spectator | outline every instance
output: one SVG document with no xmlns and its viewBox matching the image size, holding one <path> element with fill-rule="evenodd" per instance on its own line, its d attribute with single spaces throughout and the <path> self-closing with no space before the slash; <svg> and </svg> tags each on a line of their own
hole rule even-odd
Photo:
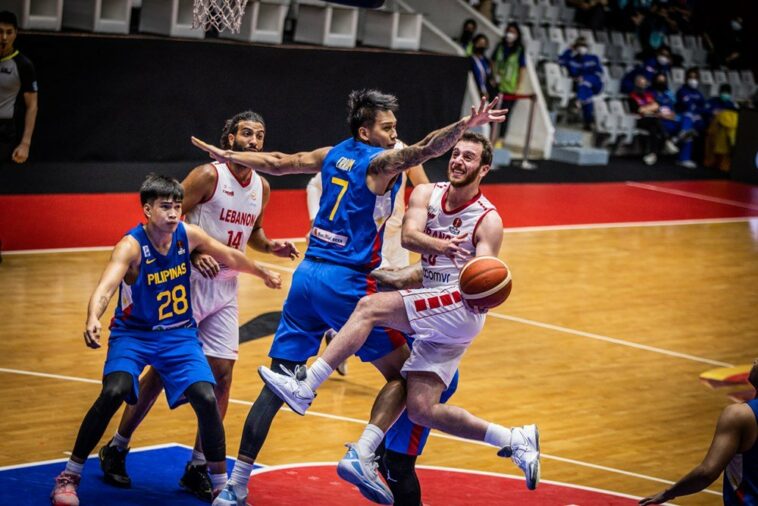
<svg viewBox="0 0 758 506">
<path fill-rule="evenodd" d="M 485 34 L 477 34 L 472 41 L 473 47 L 472 55 L 470 57 L 473 73 L 480 95 L 488 97 L 491 100 L 496 94 L 496 89 L 495 82 L 492 70 L 492 64 L 486 54 L 486 52 L 489 47 L 489 41 Z"/>
<path fill-rule="evenodd" d="M 471 55 L 473 51 L 473 41 L 474 35 L 478 27 L 476 20 L 470 18 L 465 20 L 462 27 L 462 31 L 458 41 L 460 46 L 463 48 L 467 56 Z"/>
<path fill-rule="evenodd" d="M 503 38 L 499 41 L 492 54 L 493 72 L 495 76 L 499 94 L 514 94 L 518 92 L 526 64 L 525 53 L 521 32 L 517 23 L 511 22 L 506 27 Z M 496 147 L 502 147 L 507 132 L 509 113 L 505 121 L 500 124 L 498 139 L 495 143 Z M 504 99 L 500 108 L 511 110 L 515 101 Z"/>
<path fill-rule="evenodd" d="M 574 86 L 582 111 L 584 126 L 589 131 L 593 122 L 593 108 L 592 97 L 600 93 L 603 87 L 602 77 L 603 71 L 599 58 L 595 55 L 589 53 L 587 41 L 584 37 L 578 37 L 574 43 L 573 47 L 566 50 L 560 55 L 559 63 L 567 69 L 569 75 L 574 81 Z"/>
<path fill-rule="evenodd" d="M 743 18 L 738 15 L 733 15 L 726 25 L 722 27 L 714 41 L 715 45 L 715 63 L 718 65 L 724 65 L 732 69 L 738 69 L 745 68 L 749 63 L 745 50 L 745 36 L 743 28 Z"/>
<path fill-rule="evenodd" d="M 643 137 L 645 144 L 643 148 L 645 153 L 643 160 L 645 164 L 652 165 L 657 162 L 658 154 L 672 154 L 678 152 L 677 147 L 671 141 L 662 121 L 666 116 L 657 102 L 652 91 L 648 89 L 648 80 L 642 75 L 638 75 L 635 79 L 635 87 L 629 96 L 629 102 L 630 110 L 640 116 L 636 123 L 639 128 L 648 132 L 650 136 Z"/>
<path fill-rule="evenodd" d="M 719 87 L 719 95 L 708 100 L 705 115 L 708 128 L 705 140 L 703 165 L 726 172 L 730 170 L 732 151 L 736 141 L 736 134 L 738 119 L 738 107 L 732 99 L 730 85 L 725 83 Z"/>
<path fill-rule="evenodd" d="M 662 74 L 669 75 L 671 70 L 672 56 L 669 46 L 663 45 L 656 50 L 655 55 L 645 60 L 644 63 L 637 65 L 622 78 L 621 87 L 621 92 L 627 94 L 633 90 L 634 86 L 634 82 L 637 75 L 643 75 L 648 82 L 652 82 L 657 74 Z"/>
<path fill-rule="evenodd" d="M 682 126 L 681 135 L 679 165 L 692 169 L 696 167 L 696 163 L 692 160 L 693 138 L 703 132 L 705 128 L 704 116 L 705 110 L 705 100 L 703 94 L 698 90 L 699 82 L 699 70 L 694 67 L 687 70 L 685 82 L 676 94 L 677 101 L 676 106 L 677 113 L 682 117 Z"/>
<path fill-rule="evenodd" d="M 674 139 L 680 146 L 677 163 L 682 166 L 691 169 L 696 168 L 696 164 L 691 160 L 692 151 L 691 147 L 687 148 L 688 144 L 690 146 L 695 133 L 692 116 L 688 115 L 679 115 L 675 113 L 676 107 L 676 98 L 669 88 L 666 74 L 657 74 L 654 79 L 652 88 L 654 98 L 660 107 L 659 113 L 661 120 L 663 126 L 670 138 Z"/>
<path fill-rule="evenodd" d="M 606 12 L 608 8 L 608 0 L 566 0 L 567 5 L 576 9 L 575 18 L 577 22 L 586 26 L 594 30 L 604 29 L 606 24 Z"/>
<path fill-rule="evenodd" d="M 8 11 L 1 11 L 0 16 L 0 165 L 10 159 L 16 163 L 24 163 L 28 158 L 38 109 L 37 100 L 37 85 L 34 67 L 31 61 L 14 48 L 14 44 L 18 31 L 18 25 L 16 15 Z M 23 93 L 23 97 L 26 108 L 23 132 L 20 142 L 16 144 L 18 140 L 16 134 L 15 105 L 19 92 Z"/>
<path fill-rule="evenodd" d="M 654 54 L 657 49 L 663 45 L 665 36 L 670 33 L 679 31 L 676 23 L 669 18 L 667 8 L 661 2 L 657 1 L 651 4 L 649 12 L 647 13 L 639 26 L 638 32 L 643 51 L 643 55 L 646 59 L 650 55 Z"/>
</svg>

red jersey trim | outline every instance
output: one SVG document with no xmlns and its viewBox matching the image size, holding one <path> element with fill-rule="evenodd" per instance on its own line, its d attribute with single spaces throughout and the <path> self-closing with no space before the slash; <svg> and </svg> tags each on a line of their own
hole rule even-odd
<svg viewBox="0 0 758 506">
<path fill-rule="evenodd" d="M 482 195 L 481 190 L 471 199 L 455 209 L 448 211 L 445 209 L 447 200 L 447 196 L 450 189 L 450 184 L 442 195 L 441 202 L 441 209 L 444 214 L 449 215 L 457 214 L 463 210 L 477 201 Z"/>
<path fill-rule="evenodd" d="M 477 244 L 476 235 L 478 228 L 484 217 L 490 212 L 496 209 L 492 208 L 489 208 L 484 211 L 477 221 L 472 233 L 472 244 L 476 247 Z"/>
</svg>

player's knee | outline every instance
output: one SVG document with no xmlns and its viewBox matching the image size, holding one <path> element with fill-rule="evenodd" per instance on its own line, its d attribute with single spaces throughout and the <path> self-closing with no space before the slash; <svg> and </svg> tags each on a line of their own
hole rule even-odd
<svg viewBox="0 0 758 506">
<path fill-rule="evenodd" d="M 196 411 L 208 412 L 208 411 L 217 409 L 215 393 L 211 384 L 206 382 L 198 382 L 188 387 L 185 394 L 193 407 Z"/>
<path fill-rule="evenodd" d="M 215 392 L 228 392 L 231 386 L 232 380 L 232 367 L 222 367 L 214 370 L 214 377 L 216 382 Z"/>
<path fill-rule="evenodd" d="M 421 403 L 408 401 L 406 409 L 408 416 L 412 423 L 425 427 L 432 427 L 432 411 L 431 406 Z"/>
<path fill-rule="evenodd" d="M 108 374 L 104 380 L 100 396 L 100 401 L 108 405 L 119 404 L 124 401 L 131 391 L 132 385 L 132 380 L 131 375 L 121 372 Z"/>
</svg>

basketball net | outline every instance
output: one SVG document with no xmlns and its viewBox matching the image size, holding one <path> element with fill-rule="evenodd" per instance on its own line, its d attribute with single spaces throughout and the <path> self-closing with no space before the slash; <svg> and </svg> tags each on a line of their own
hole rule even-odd
<svg viewBox="0 0 758 506">
<path fill-rule="evenodd" d="M 246 4 L 248 0 L 194 0 L 193 17 L 193 29 L 201 28 L 207 32 L 212 26 L 219 31 L 228 30 L 233 33 L 239 33 L 240 27 Z"/>
</svg>

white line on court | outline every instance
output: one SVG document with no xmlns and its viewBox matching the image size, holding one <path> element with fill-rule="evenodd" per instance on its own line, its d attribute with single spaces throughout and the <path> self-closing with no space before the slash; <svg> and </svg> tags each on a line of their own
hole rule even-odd
<svg viewBox="0 0 758 506">
<path fill-rule="evenodd" d="M 542 457 L 570 464 L 623 475 L 666 484 L 672 484 L 675 482 L 651 476 L 586 462 L 547 454 L 543 452 Z M 100 384 L 102 381 L 85 378 L 6 368 L 0 368 L 0 373 L 2 372 L 71 381 Z M 354 418 L 308 410 L 305 416 L 311 416 L 333 420 L 367 425 L 367 421 Z M 435 431 L 431 431 L 430 436 L 471 444 L 486 446 L 490 446 L 483 442 L 469 440 L 452 436 Z M 249 401 L 230 398 L 228 402 L 248 406 L 252 406 L 253 402 Z M 703 492 L 719 495 L 721 493 L 706 489 Z M 282 410 L 291 411 L 288 407 L 282 406 Z"/>
<path fill-rule="evenodd" d="M 698 362 L 724 367 L 733 367 L 733 364 L 728 363 L 705 358 L 633 342 L 578 330 L 522 318 L 497 313 L 490 311 L 487 315 L 493 317 L 539 327 L 551 330 L 575 335 L 588 338 L 634 348 Z"/>
<path fill-rule="evenodd" d="M 681 190 L 650 184 L 629 181 L 624 184 L 631 187 L 669 194 L 722 204 L 758 211 L 758 206 L 743 202 L 728 199 L 724 199 L 703 194 Z"/>
<path fill-rule="evenodd" d="M 724 224 L 744 222 L 758 222 L 758 216 L 753 217 L 713 218 L 653 221 L 629 222 L 596 223 L 518 227 L 503 228 L 505 234 L 535 232 L 545 232 L 567 230 L 580 230 L 648 227 L 677 226 L 712 224 Z M 82 252 L 110 251 L 114 246 L 99 246 L 97 247 L 86 247 L 16 250 L 2 252 L 5 256 L 36 254 L 75 253 Z M 275 240 L 297 242 L 304 242 L 303 236 L 293 238 L 280 238 Z"/>
</svg>

